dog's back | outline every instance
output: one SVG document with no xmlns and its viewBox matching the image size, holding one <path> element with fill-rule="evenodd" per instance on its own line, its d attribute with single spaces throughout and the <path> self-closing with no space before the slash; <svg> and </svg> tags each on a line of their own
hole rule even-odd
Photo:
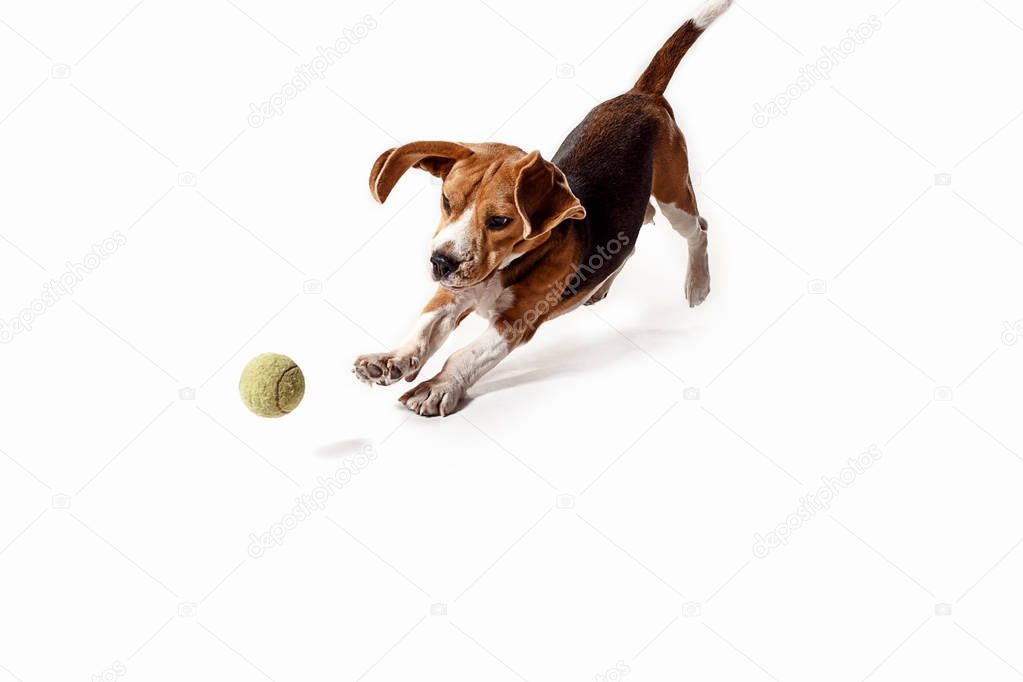
<svg viewBox="0 0 1023 682">
<path fill-rule="evenodd" d="M 587 218 L 572 225 L 581 246 L 580 270 L 588 291 L 606 283 L 589 301 L 595 302 L 606 295 L 610 282 L 631 255 L 642 224 L 651 216 L 650 198 L 656 199 L 673 227 L 690 242 L 690 275 L 685 292 L 691 306 L 699 305 L 709 292 L 709 275 L 706 264 L 706 224 L 700 219 L 689 175 L 685 140 L 675 121 L 672 109 L 663 94 L 683 57 L 711 23 L 729 7 L 732 0 L 711 0 L 668 39 L 629 92 L 596 106 L 568 136 L 552 160 L 565 173 L 571 187 L 587 209 Z"/>
</svg>

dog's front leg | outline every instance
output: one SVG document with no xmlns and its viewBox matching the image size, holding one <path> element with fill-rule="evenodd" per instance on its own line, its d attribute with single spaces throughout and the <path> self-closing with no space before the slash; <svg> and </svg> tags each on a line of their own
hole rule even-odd
<svg viewBox="0 0 1023 682">
<path fill-rule="evenodd" d="M 400 399 L 409 409 L 422 416 L 446 416 L 458 410 L 468 388 L 509 354 L 516 343 L 501 332 L 498 325 L 491 325 L 482 335 L 469 345 L 457 351 L 449 357 L 440 373 L 404 394 Z"/>
<path fill-rule="evenodd" d="M 472 307 L 464 302 L 454 293 L 441 287 L 423 310 L 412 333 L 406 341 L 393 351 L 381 353 L 362 355 L 355 360 L 353 371 L 358 379 L 369 384 L 390 385 L 404 378 L 408 381 L 414 380 L 425 363 L 439 348 L 464 317 L 472 311 Z"/>
</svg>

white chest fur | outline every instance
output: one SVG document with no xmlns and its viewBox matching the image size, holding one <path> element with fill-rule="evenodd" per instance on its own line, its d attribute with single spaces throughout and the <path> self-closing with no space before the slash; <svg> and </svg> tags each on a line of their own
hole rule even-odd
<svg viewBox="0 0 1023 682">
<path fill-rule="evenodd" d="M 483 282 L 460 292 L 460 297 L 468 307 L 474 308 L 478 314 L 489 320 L 508 309 L 514 301 L 514 295 L 511 290 L 504 287 L 501 283 L 499 275 L 495 275 Z"/>
</svg>

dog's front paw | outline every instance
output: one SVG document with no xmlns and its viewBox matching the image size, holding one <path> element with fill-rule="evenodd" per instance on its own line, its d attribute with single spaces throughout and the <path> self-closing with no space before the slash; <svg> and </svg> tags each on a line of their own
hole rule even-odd
<svg viewBox="0 0 1023 682">
<path fill-rule="evenodd" d="M 465 389 L 459 384 L 439 375 L 420 384 L 403 395 L 399 400 L 409 409 L 421 416 L 447 416 L 460 409 Z"/>
<path fill-rule="evenodd" d="M 419 369 L 419 359 L 413 356 L 391 353 L 366 354 L 357 358 L 353 367 L 353 372 L 358 379 L 368 384 L 374 384 L 385 386 L 395 383 L 404 378 L 410 380 L 414 379 Z"/>
</svg>

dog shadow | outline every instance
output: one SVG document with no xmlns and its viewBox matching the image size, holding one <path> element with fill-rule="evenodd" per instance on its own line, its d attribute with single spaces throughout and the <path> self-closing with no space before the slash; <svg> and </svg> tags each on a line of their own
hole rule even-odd
<svg viewBox="0 0 1023 682">
<path fill-rule="evenodd" d="M 643 349 L 638 352 L 654 353 L 666 342 L 677 340 L 681 331 L 677 329 L 643 327 L 626 329 L 620 331 L 609 328 L 600 338 L 582 342 L 573 346 L 571 353 L 565 353 L 563 349 L 549 347 L 518 357 L 515 365 L 500 365 L 487 377 L 474 386 L 466 403 L 485 395 L 526 385 L 540 383 L 556 378 L 584 372 L 596 366 L 613 360 L 615 352 L 620 350 L 624 344 L 633 348 L 638 345 Z"/>
<path fill-rule="evenodd" d="M 373 446 L 373 441 L 365 438 L 350 438 L 333 443 L 321 446 L 314 451 L 315 454 L 324 458 L 340 458 L 365 452 L 369 448 Z"/>
</svg>

